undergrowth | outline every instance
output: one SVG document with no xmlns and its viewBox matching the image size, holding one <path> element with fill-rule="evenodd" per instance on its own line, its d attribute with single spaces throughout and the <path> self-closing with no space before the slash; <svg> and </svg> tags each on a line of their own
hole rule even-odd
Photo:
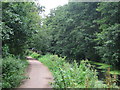
<svg viewBox="0 0 120 90">
<path fill-rule="evenodd" d="M 9 56 L 10 57 L 3 58 L 2 61 L 2 88 L 13 88 L 18 87 L 19 84 L 20 86 L 21 81 L 26 78 L 28 78 L 24 76 L 25 71 L 24 73 L 26 66 L 27 68 L 28 62 L 25 60 L 16 59 L 15 57 Z"/>
<path fill-rule="evenodd" d="M 74 62 L 70 64 L 71 63 L 66 62 L 65 58 L 59 57 L 56 55 L 46 54 L 48 55 L 46 55 L 39 57 L 36 58 L 37 59 L 49 68 L 52 73 L 54 78 L 54 82 L 52 82 L 52 87 L 55 88 L 118 88 L 115 83 L 110 85 L 108 85 L 109 81 L 107 79 L 110 79 L 108 78 L 105 79 L 108 81 L 106 83 L 103 81 L 98 80 L 97 71 L 94 69 L 92 68 L 95 67 L 91 65 L 88 60 L 81 60 L 80 64 L 77 63 L 75 59 Z M 38 56 L 38 54 L 34 52 L 31 56 L 34 58 L 36 57 L 33 56 Z M 115 80 L 114 77 L 113 79 Z"/>
<path fill-rule="evenodd" d="M 38 59 L 42 62 L 42 63 L 46 65 L 51 71 L 54 77 L 54 82 L 52 84 L 54 88 L 105 88 L 108 86 L 105 84 L 103 84 L 103 82 L 98 80 L 97 73 L 95 70 L 93 70 L 91 65 L 86 61 L 82 60 L 80 65 L 77 64 L 75 60 L 72 64 L 71 64 L 65 61 L 65 58 L 58 57 L 57 55 L 45 55 Z"/>
<path fill-rule="evenodd" d="M 26 51 L 26 55 L 30 55 L 32 57 L 36 59 L 40 57 L 41 55 L 35 52 L 28 50 Z"/>
</svg>

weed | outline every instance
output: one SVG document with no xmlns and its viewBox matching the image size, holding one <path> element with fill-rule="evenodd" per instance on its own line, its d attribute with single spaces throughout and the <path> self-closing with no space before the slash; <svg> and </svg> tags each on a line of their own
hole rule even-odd
<svg viewBox="0 0 120 90">
<path fill-rule="evenodd" d="M 106 83 L 108 88 L 118 88 L 116 84 L 117 82 L 117 77 L 114 73 L 114 75 L 110 75 L 110 66 L 107 70 L 105 77 L 105 83 Z"/>
<path fill-rule="evenodd" d="M 75 61 L 71 64 L 67 62 L 66 62 L 65 58 L 58 57 L 57 55 L 48 55 L 50 54 L 43 56 L 39 58 L 40 61 L 47 66 L 48 66 L 48 67 L 52 73 L 54 77 L 54 82 L 52 84 L 53 87 L 56 88 L 105 88 L 106 86 L 102 81 L 98 81 L 97 73 L 96 71 L 92 69 L 92 67 L 88 62 L 83 60 L 80 65 Z"/>
</svg>

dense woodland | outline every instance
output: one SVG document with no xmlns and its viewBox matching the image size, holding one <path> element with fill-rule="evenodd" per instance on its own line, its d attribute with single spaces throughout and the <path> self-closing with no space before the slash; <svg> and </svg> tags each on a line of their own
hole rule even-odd
<svg viewBox="0 0 120 90">
<path fill-rule="evenodd" d="M 25 56 L 28 55 L 29 50 L 32 50 L 37 52 L 42 55 L 49 53 L 57 55 L 60 57 L 66 57 L 66 60 L 71 63 L 75 60 L 79 63 L 83 60 L 87 60 L 92 61 L 104 63 L 112 65 L 115 69 L 120 69 L 119 64 L 120 66 L 120 2 L 78 2 L 70 2 L 66 5 L 57 7 L 57 8 L 51 10 L 50 14 L 44 18 L 43 19 L 40 15 L 44 10 L 45 7 L 40 5 L 36 3 L 28 2 L 6 2 L 2 3 L 2 21 L 0 24 L 1 27 L 2 25 L 2 30 L 0 35 L 2 38 L 2 49 L 3 71 L 3 87 L 16 87 L 18 86 L 20 82 L 18 82 L 26 77 L 15 76 L 22 73 L 23 73 L 23 71 L 28 64 L 25 60 Z M 20 72 L 16 72 L 17 70 L 22 71 Z M 14 68 L 11 66 L 15 66 Z"/>
</svg>

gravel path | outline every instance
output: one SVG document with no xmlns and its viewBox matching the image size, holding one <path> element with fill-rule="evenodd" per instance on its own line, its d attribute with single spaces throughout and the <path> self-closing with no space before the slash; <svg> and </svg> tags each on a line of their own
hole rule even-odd
<svg viewBox="0 0 120 90">
<path fill-rule="evenodd" d="M 28 77 L 29 75 L 29 79 L 28 79 L 25 81 L 23 83 L 19 88 L 53 88 L 50 86 L 50 82 L 54 81 L 53 80 L 52 74 L 51 73 L 47 67 L 45 66 L 40 62 L 30 57 L 27 57 L 27 58 L 29 62 L 29 64 L 27 72 L 28 72 L 27 75 Z"/>
</svg>

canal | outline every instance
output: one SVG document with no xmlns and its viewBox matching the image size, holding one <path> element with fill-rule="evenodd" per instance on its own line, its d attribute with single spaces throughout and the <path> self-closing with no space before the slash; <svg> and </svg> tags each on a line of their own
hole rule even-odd
<svg viewBox="0 0 120 90">
<path fill-rule="evenodd" d="M 112 65 L 108 65 L 108 64 L 101 63 L 90 61 L 88 62 L 95 67 L 93 68 L 96 69 L 98 73 L 98 79 L 104 81 L 105 81 L 107 77 L 106 77 L 108 73 L 109 73 L 109 74 L 111 78 L 115 78 L 116 76 L 116 85 L 120 86 L 120 70 L 119 69 L 115 69 Z"/>
</svg>

